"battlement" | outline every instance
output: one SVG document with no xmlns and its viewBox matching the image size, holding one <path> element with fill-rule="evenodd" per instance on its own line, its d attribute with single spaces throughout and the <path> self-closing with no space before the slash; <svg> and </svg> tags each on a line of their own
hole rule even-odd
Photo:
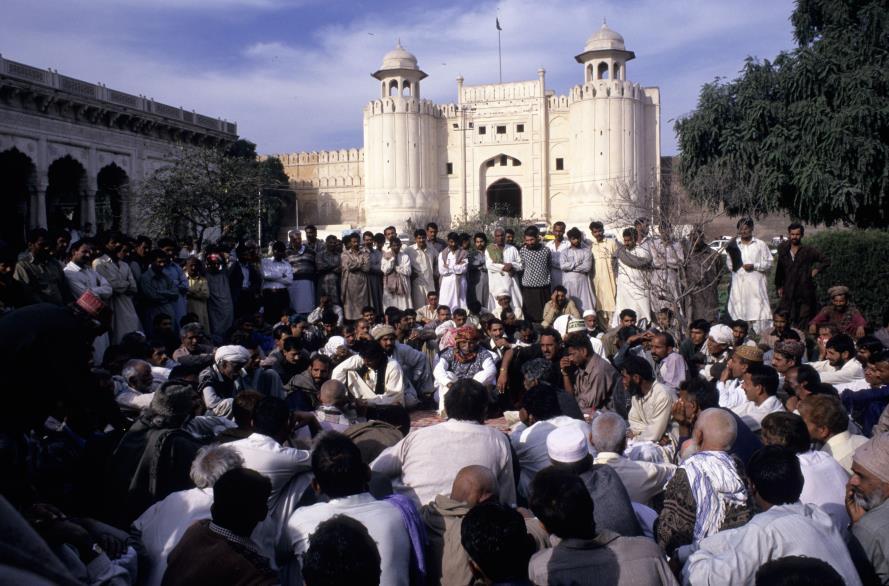
<svg viewBox="0 0 889 586">
<path fill-rule="evenodd" d="M 412 113 L 427 114 L 436 117 L 441 117 L 441 108 L 429 100 L 410 97 L 393 96 L 371 101 L 364 107 L 364 113 L 365 117 L 377 115 L 385 113 Z"/>
<path fill-rule="evenodd" d="M 305 165 L 312 165 L 330 163 L 353 162 L 360 162 L 364 161 L 364 148 L 353 148 L 351 149 L 344 149 L 324 151 L 307 151 L 299 152 L 274 154 L 269 156 L 276 157 L 281 161 L 284 166 Z M 259 159 L 267 158 L 264 156 Z"/>
<path fill-rule="evenodd" d="M 461 104 L 467 104 L 502 101 L 507 100 L 537 99 L 541 97 L 541 85 L 539 80 L 526 81 L 469 86 L 465 85 L 461 87 L 459 97 Z"/>
</svg>

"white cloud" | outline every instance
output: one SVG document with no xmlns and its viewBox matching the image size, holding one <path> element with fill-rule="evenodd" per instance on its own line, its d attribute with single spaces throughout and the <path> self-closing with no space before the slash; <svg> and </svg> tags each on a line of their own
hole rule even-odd
<svg viewBox="0 0 889 586">
<path fill-rule="evenodd" d="M 361 146 L 363 106 L 377 95 L 377 84 L 369 77 L 398 37 L 418 58 L 420 66 L 429 74 L 422 87 L 423 96 L 441 103 L 455 100 L 455 77 L 462 73 L 468 85 L 497 81 L 497 38 L 494 22 L 498 7 L 503 30 L 503 80 L 535 79 L 538 66 L 547 68 L 547 85 L 561 95 L 581 79 L 581 70 L 572 57 L 581 51 L 587 37 L 598 28 L 604 15 L 638 56 L 628 67 L 630 78 L 645 85 L 657 85 L 662 89 L 663 152 L 675 152 L 671 125 L 666 121 L 693 109 L 700 86 L 717 75 L 734 77 L 748 54 L 771 58 L 779 49 L 791 47 L 788 19 L 792 0 L 749 3 L 713 1 L 664 2 L 660 0 L 610 1 L 594 5 L 576 0 L 510 0 L 495 5 L 418 7 L 414 12 L 358 15 L 350 22 L 324 26 L 308 36 L 300 30 L 298 44 L 287 38 L 267 38 L 243 45 L 220 42 L 224 66 L 191 61 L 188 54 L 140 53 L 119 38 L 76 34 L 36 28 L 4 32 L 0 24 L 0 36 L 16 35 L 9 58 L 20 60 L 127 91 L 145 94 L 170 104 L 237 121 L 241 136 L 257 142 L 261 153 Z M 220 0 L 227 5 L 264 8 L 285 4 L 288 0 Z M 165 5 L 197 6 L 210 0 L 162 0 Z"/>
</svg>

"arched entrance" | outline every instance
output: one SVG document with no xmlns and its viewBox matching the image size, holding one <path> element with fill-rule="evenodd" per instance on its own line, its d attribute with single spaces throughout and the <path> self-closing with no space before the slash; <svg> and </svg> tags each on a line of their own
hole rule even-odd
<svg viewBox="0 0 889 586">
<path fill-rule="evenodd" d="M 5 213 L 0 214 L 0 239 L 18 250 L 23 249 L 26 238 L 26 232 L 30 224 L 30 198 L 35 185 L 35 166 L 29 157 L 14 147 L 0 154 L 0 202 Z"/>
<path fill-rule="evenodd" d="M 129 180 L 125 171 L 113 163 L 100 170 L 97 177 L 97 190 L 95 203 L 96 217 L 96 224 L 95 229 L 97 233 L 109 229 L 117 231 L 122 229 L 123 203 L 125 198 Z"/>
<path fill-rule="evenodd" d="M 52 162 L 48 171 L 48 183 L 46 195 L 47 209 L 47 219 L 50 230 L 58 230 L 70 226 L 80 227 L 82 222 L 81 213 L 82 197 L 86 190 L 86 173 L 84 167 L 69 155 Z"/>
<path fill-rule="evenodd" d="M 515 182 L 506 178 L 501 178 L 489 186 L 486 193 L 487 205 L 487 211 L 498 216 L 517 217 L 522 217 L 522 194 L 521 187 Z"/>
</svg>

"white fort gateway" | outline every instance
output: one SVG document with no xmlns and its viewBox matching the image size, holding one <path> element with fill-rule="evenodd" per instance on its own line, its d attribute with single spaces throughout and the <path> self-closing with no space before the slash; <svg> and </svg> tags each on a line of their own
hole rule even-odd
<svg viewBox="0 0 889 586">
<path fill-rule="evenodd" d="M 614 205 L 631 194 L 640 198 L 660 185 L 660 98 L 658 88 L 646 88 L 627 80 L 627 62 L 636 56 L 625 48 L 624 38 L 604 23 L 575 58 L 582 67 L 584 81 L 562 96 L 546 89 L 544 69 L 538 70 L 536 80 L 468 86 L 462 77 L 457 78 L 457 104 L 438 105 L 421 98 L 421 81 L 428 75 L 419 68 L 417 58 L 400 45 L 385 55 L 380 69 L 371 75 L 377 80 L 378 96 L 364 108 L 364 149 L 279 154 L 300 201 L 300 224 L 371 226 L 419 224 L 432 220 L 448 223 L 452 219 L 483 212 L 583 225 L 593 219 L 606 219 Z"/>
</svg>

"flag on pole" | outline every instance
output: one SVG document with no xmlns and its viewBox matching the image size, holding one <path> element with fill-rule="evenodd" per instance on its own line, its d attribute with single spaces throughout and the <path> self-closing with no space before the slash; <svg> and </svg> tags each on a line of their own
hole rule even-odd
<svg viewBox="0 0 889 586">
<path fill-rule="evenodd" d="M 499 17 L 496 17 L 496 29 L 499 31 L 503 30 L 499 22 Z"/>
</svg>

